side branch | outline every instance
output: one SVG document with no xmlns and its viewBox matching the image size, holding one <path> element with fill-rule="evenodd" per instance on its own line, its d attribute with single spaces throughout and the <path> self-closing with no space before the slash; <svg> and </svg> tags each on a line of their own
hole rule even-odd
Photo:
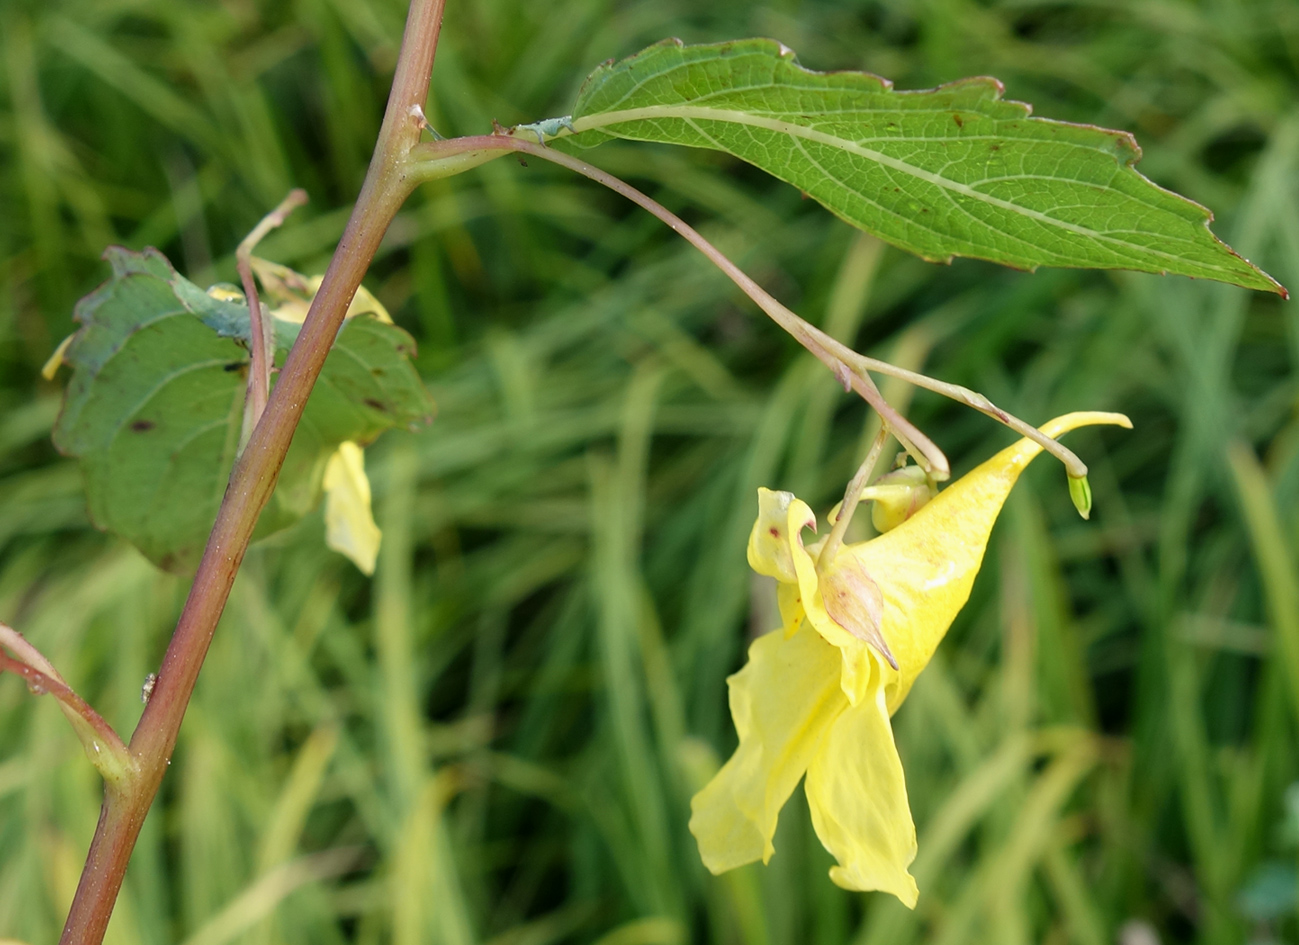
<svg viewBox="0 0 1299 945">
<path fill-rule="evenodd" d="M 18 632 L 4 624 L 0 624 L 0 673 L 9 672 L 23 677 L 34 694 L 50 694 L 57 700 L 81 741 L 88 757 L 109 781 L 120 781 L 130 776 L 135 767 L 127 747 L 106 720 L 71 688 L 48 660 Z"/>
</svg>

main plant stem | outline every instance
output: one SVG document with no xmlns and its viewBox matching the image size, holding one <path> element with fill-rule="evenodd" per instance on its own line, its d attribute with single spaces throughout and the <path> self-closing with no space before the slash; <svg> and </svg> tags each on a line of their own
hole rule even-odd
<svg viewBox="0 0 1299 945">
<path fill-rule="evenodd" d="M 391 93 L 375 150 L 360 195 L 303 326 L 262 414 L 235 466 L 184 609 L 162 663 L 156 686 L 128 746 L 138 770 L 130 777 L 107 785 L 101 816 L 61 939 L 62 945 L 98 945 L 102 940 L 134 846 L 168 765 L 198 675 L 260 513 L 273 492 L 284 459 L 306 403 L 350 303 L 391 220 L 414 184 L 406 172 L 406 155 L 419 139 L 421 110 L 426 99 L 445 0 L 412 0 Z"/>
</svg>

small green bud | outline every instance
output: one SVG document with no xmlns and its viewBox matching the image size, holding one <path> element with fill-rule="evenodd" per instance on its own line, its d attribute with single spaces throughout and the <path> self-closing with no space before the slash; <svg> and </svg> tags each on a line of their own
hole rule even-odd
<svg viewBox="0 0 1299 945">
<path fill-rule="evenodd" d="M 1092 495 L 1089 482 L 1086 476 L 1076 478 L 1069 475 L 1068 482 L 1070 496 L 1075 506 L 1082 518 L 1089 519 L 1092 503 Z"/>
</svg>

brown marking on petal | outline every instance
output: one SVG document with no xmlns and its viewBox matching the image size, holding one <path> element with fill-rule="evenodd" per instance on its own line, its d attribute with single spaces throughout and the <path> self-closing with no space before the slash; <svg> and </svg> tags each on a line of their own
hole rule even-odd
<svg viewBox="0 0 1299 945">
<path fill-rule="evenodd" d="M 776 527 L 770 527 L 769 532 L 773 538 L 780 539 L 780 530 Z"/>
</svg>

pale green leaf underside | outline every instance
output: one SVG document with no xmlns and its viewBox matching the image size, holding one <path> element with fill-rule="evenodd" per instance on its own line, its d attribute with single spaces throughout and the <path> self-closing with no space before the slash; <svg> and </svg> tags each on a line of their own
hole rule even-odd
<svg viewBox="0 0 1299 945">
<path fill-rule="evenodd" d="M 177 273 L 156 250 L 138 254 L 114 246 L 105 254 L 114 269 L 112 278 L 78 305 L 80 328 L 66 356 L 73 369 L 54 436 L 57 448 L 81 461 L 91 516 L 98 526 L 123 536 L 161 568 L 185 573 L 197 564 L 230 474 L 242 425 L 248 358 L 249 319 L 246 305 L 215 300 Z M 275 494 L 259 522 L 258 535 L 266 535 L 297 520 L 318 502 L 325 462 L 343 440 L 368 441 L 389 427 L 410 425 L 429 419 L 433 404 L 408 359 L 414 343 L 402 329 L 361 315 L 348 320 L 336 340 L 298 427 Z M 276 320 L 277 362 L 281 363 L 299 327 Z"/>
<path fill-rule="evenodd" d="M 1029 117 L 1028 106 L 1001 99 L 1002 87 L 994 78 L 972 78 L 922 92 L 895 92 L 886 80 L 859 72 L 816 73 L 801 68 L 790 51 L 775 41 L 757 39 L 690 47 L 672 39 L 595 70 L 580 91 L 570 129 L 555 126 L 556 137 L 589 147 L 611 137 L 708 148 L 728 152 L 803 190 L 846 221 L 927 259 L 944 262 L 959 254 L 1030 270 L 1040 266 L 1119 268 L 1213 279 L 1269 291 L 1283 291 L 1277 283 L 1217 239 L 1209 230 L 1210 211 L 1150 182 L 1133 168 L 1141 153 L 1129 133 Z"/>
</svg>

